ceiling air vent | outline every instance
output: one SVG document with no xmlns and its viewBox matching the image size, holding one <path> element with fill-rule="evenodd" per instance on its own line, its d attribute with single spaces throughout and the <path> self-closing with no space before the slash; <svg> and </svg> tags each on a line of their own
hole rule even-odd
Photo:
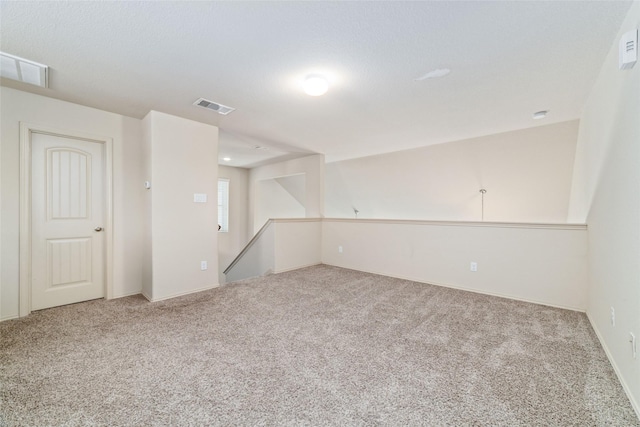
<svg viewBox="0 0 640 427">
<path fill-rule="evenodd" d="M 49 67 L 45 65 L 12 55 L 4 52 L 0 52 L 0 77 L 11 79 L 34 85 L 40 86 L 44 88 L 48 88 L 48 73 Z"/>
<path fill-rule="evenodd" d="M 235 110 L 235 108 L 230 107 L 208 100 L 203 98 L 199 98 L 199 99 L 195 101 L 193 105 L 199 106 L 200 107 L 209 109 L 217 112 L 222 115 L 226 115 Z"/>
</svg>

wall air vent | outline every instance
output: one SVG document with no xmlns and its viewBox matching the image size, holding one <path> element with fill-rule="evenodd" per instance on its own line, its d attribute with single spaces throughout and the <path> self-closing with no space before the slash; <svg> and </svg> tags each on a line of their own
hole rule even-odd
<svg viewBox="0 0 640 427">
<path fill-rule="evenodd" d="M 203 98 L 199 98 L 199 99 L 195 101 L 193 105 L 212 110 L 222 115 L 226 115 L 235 110 L 235 108 L 230 107 L 208 100 Z"/>
</svg>

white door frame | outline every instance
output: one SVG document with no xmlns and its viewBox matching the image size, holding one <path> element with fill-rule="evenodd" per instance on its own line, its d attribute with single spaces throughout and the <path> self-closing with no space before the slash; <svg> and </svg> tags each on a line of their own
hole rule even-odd
<svg viewBox="0 0 640 427">
<path fill-rule="evenodd" d="M 104 144 L 104 218 L 105 247 L 104 252 L 104 271 L 105 295 L 106 299 L 111 299 L 113 292 L 113 209 L 112 162 L 113 142 L 112 138 L 98 136 L 80 132 L 63 130 L 51 127 L 20 122 L 20 228 L 19 232 L 20 246 L 19 304 L 19 317 L 27 316 L 31 311 L 31 268 L 32 264 L 31 231 L 31 173 L 32 149 L 31 134 L 36 133 L 88 141 Z"/>
</svg>

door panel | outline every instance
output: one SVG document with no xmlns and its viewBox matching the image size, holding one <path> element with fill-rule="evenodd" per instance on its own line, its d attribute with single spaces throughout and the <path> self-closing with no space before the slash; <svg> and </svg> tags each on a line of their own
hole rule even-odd
<svg viewBox="0 0 640 427">
<path fill-rule="evenodd" d="M 103 185 L 104 181 L 103 144 L 89 141 L 37 133 L 32 133 L 32 287 L 32 310 L 40 309 L 104 297 L 104 242 L 103 233 L 95 230 L 103 227 Z"/>
<path fill-rule="evenodd" d="M 91 187 L 91 156 L 84 152 L 56 148 L 47 150 L 48 186 L 48 219 L 68 219 L 89 218 L 91 206 L 88 191 Z"/>
<path fill-rule="evenodd" d="M 92 243 L 90 238 L 79 238 L 77 239 L 49 239 L 47 251 L 48 265 L 49 270 L 47 287 L 50 288 L 57 286 L 84 284 L 91 281 L 92 272 L 91 257 L 91 249 Z"/>
</svg>

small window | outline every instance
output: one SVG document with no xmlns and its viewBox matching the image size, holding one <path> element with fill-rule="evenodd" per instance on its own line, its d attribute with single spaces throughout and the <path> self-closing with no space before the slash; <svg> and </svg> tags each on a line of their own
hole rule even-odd
<svg viewBox="0 0 640 427">
<path fill-rule="evenodd" d="M 222 232 L 229 232 L 229 226 L 228 222 L 229 218 L 229 179 L 218 179 L 218 225 L 220 226 L 219 231 Z"/>
</svg>

